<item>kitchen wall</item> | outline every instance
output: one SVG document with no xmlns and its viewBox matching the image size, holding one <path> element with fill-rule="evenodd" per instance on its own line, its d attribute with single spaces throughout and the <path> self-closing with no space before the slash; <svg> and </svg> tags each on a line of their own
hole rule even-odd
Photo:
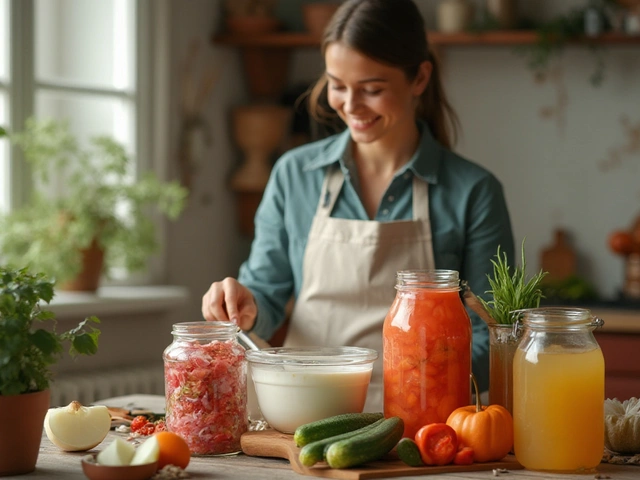
<svg viewBox="0 0 640 480">
<path fill-rule="evenodd" d="M 604 47 L 605 81 L 600 87 L 593 87 L 588 80 L 595 64 L 593 55 L 584 47 L 567 47 L 560 63 L 563 72 L 560 82 L 537 83 L 522 57 L 515 54 L 513 47 L 451 47 L 443 50 L 446 89 L 464 127 L 457 151 L 492 170 L 504 185 L 518 245 L 526 237 L 527 258 L 532 271 L 538 267 L 539 251 L 552 242 L 554 228 L 561 227 L 567 229 L 574 247 L 579 253 L 579 272 L 594 283 L 603 296 L 615 297 L 623 280 L 623 261 L 607 249 L 607 236 L 613 229 L 628 228 L 640 210 L 640 153 L 622 154 L 613 169 L 602 169 L 611 153 L 624 147 L 631 139 L 621 122 L 624 117 L 638 130 L 640 122 L 640 45 Z M 212 281 L 235 275 L 249 248 L 248 240 L 240 236 L 236 228 L 233 197 L 227 186 L 228 177 L 240 162 L 241 154 L 234 145 L 229 126 L 230 108 L 248 101 L 238 50 L 207 44 L 206 53 L 199 61 L 201 67 L 213 62 L 220 70 L 219 80 L 205 110 L 205 116 L 211 124 L 213 144 L 202 146 L 190 205 L 181 219 L 168 228 L 168 283 L 188 286 L 193 294 L 186 320 L 200 319 L 200 298 Z M 172 3 L 172 92 L 171 142 L 174 152 L 178 133 L 179 75 L 190 40 L 197 38 L 206 40 L 221 28 L 221 0 L 192 0 Z M 290 78 L 292 85 L 312 81 L 323 68 L 322 60 L 315 49 L 295 51 Z M 521 0 L 519 6 L 521 12 L 532 17 L 549 18 L 585 1 Z M 280 13 L 293 23 L 299 22 L 299 0 L 280 0 Z M 438 0 L 417 0 L 430 28 L 435 26 L 433 13 Z M 561 116 L 545 118 L 540 111 L 556 106 L 565 97 L 566 106 Z"/>
</svg>

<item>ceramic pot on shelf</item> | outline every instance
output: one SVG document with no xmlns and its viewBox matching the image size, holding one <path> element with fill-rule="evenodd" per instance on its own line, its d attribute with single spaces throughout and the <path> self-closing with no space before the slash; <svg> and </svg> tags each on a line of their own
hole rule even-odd
<svg viewBox="0 0 640 480">
<path fill-rule="evenodd" d="M 234 140 L 244 154 L 243 162 L 237 170 L 232 175 L 230 185 L 232 190 L 236 193 L 238 212 L 239 226 L 241 233 L 249 236 L 253 235 L 253 219 L 271 172 L 272 158 L 282 144 L 288 133 L 292 112 L 289 107 L 267 104 L 255 104 L 237 107 L 233 110 L 232 119 Z"/>
<path fill-rule="evenodd" d="M 516 25 L 516 0 L 486 0 L 487 11 L 495 18 L 502 29 L 513 29 Z"/>
<path fill-rule="evenodd" d="M 339 7 L 339 3 L 327 2 L 314 2 L 302 5 L 303 22 L 306 30 L 313 36 L 318 38 L 322 37 L 324 30 Z"/>
<path fill-rule="evenodd" d="M 469 0 L 442 0 L 439 4 L 437 10 L 437 23 L 438 31 L 449 34 L 462 32 L 468 29 L 472 23 L 474 10 L 473 5 Z"/>
</svg>

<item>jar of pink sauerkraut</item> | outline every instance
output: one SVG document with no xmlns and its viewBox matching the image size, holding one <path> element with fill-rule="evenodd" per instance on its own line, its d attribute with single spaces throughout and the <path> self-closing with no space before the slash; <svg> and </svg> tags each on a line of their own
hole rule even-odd
<svg viewBox="0 0 640 480">
<path fill-rule="evenodd" d="M 165 375 L 166 423 L 167 429 L 184 437 L 193 455 L 223 455 L 241 452 L 240 437 L 248 429 L 247 410 L 247 366 L 244 349 L 237 341 L 238 327 L 230 322 L 203 322 L 174 323 L 172 333 L 174 340 L 163 353 Z"/>
</svg>

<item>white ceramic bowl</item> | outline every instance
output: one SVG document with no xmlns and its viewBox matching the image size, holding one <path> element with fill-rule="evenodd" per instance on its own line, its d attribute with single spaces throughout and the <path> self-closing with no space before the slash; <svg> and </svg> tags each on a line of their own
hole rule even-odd
<svg viewBox="0 0 640 480">
<path fill-rule="evenodd" d="M 285 433 L 293 433 L 297 427 L 303 424 L 344 413 L 362 412 L 365 402 L 374 362 L 378 355 L 375 350 L 355 347 L 302 347 L 298 348 L 270 348 L 257 351 L 248 351 L 246 355 L 251 367 L 251 373 L 256 392 L 258 404 L 264 418 L 272 428 Z"/>
</svg>

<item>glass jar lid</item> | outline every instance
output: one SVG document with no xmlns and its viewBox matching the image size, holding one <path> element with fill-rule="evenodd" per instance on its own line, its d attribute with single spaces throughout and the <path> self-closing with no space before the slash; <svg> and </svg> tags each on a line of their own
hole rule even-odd
<svg viewBox="0 0 640 480">
<path fill-rule="evenodd" d="M 605 322 L 601 319 L 593 316 L 590 310 L 585 308 L 556 306 L 552 307 L 544 307 L 516 310 L 511 313 L 517 317 L 516 325 L 522 324 L 528 328 L 544 330 L 575 330 L 587 328 L 591 329 L 601 327 Z"/>
</svg>

